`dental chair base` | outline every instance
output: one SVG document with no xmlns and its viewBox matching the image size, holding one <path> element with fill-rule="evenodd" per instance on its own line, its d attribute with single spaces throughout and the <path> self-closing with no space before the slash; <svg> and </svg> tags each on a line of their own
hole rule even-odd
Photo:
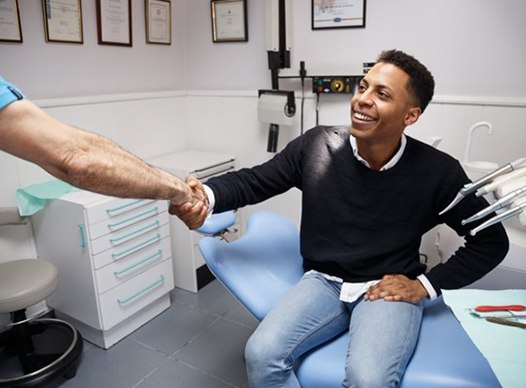
<svg viewBox="0 0 526 388">
<path fill-rule="evenodd" d="M 236 241 L 229 243 L 212 238 L 203 238 L 199 245 L 202 254 L 209 268 L 222 283 L 258 320 L 262 320 L 271 307 L 284 292 L 299 280 L 303 273 L 302 260 L 299 250 L 299 235 L 296 226 L 283 216 L 273 213 L 262 211 L 254 214 L 249 220 L 246 234 Z M 415 351 L 400 384 L 401 388 L 490 387 L 500 387 L 489 364 L 470 339 L 452 313 L 443 302 L 441 297 L 433 301 L 426 302 L 420 335 Z M 302 388 L 323 388 L 340 387 L 344 376 L 348 332 L 309 352 L 300 359 L 295 369 Z"/>
</svg>

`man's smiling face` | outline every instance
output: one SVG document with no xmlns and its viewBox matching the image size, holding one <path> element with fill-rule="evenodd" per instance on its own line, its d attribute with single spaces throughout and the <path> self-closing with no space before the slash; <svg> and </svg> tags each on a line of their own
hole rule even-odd
<svg viewBox="0 0 526 388">
<path fill-rule="evenodd" d="M 375 143 L 399 139 L 406 126 L 415 122 L 421 112 L 416 103 L 415 98 L 408 89 L 409 75 L 395 65 L 379 62 L 371 69 L 360 82 L 357 91 L 351 100 L 351 134 L 359 140 Z"/>
</svg>

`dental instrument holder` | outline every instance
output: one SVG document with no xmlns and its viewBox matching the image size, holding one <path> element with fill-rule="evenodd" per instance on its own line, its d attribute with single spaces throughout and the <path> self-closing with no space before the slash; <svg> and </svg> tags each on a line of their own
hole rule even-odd
<svg viewBox="0 0 526 388">
<path fill-rule="evenodd" d="M 485 213 L 488 209 L 493 210 L 500 210 L 495 208 L 497 204 L 501 209 L 510 206 L 508 210 L 499 213 L 479 225 L 469 232 L 473 236 L 477 233 L 497 223 L 505 221 L 518 215 L 520 225 L 526 226 L 526 217 L 524 214 L 526 207 L 526 199 L 523 198 L 525 188 L 523 179 L 524 173 L 520 172 L 526 172 L 526 168 L 524 165 L 526 162 L 526 158 L 521 158 L 509 164 L 515 171 L 509 173 L 500 178 L 503 183 L 501 186 L 510 185 L 515 185 L 520 184 L 522 187 L 506 194 L 494 204 L 474 215 L 470 217 L 462 223 L 467 223 L 468 220 L 472 221 L 477 219 L 479 215 Z M 497 199 L 500 196 L 495 195 Z M 496 190 L 491 188 L 491 191 Z"/>
<path fill-rule="evenodd" d="M 520 198 L 526 194 L 526 186 L 523 187 L 508 194 L 499 199 L 494 203 L 482 210 L 478 212 L 474 215 L 462 221 L 462 225 L 481 219 L 485 217 L 491 213 L 499 210 L 504 208 Z"/>
<path fill-rule="evenodd" d="M 499 176 L 504 175 L 513 171 L 517 168 L 525 164 L 526 164 L 526 158 L 520 158 L 501 167 L 487 174 L 476 181 L 472 183 L 466 184 L 459 192 L 452 202 L 443 210 L 438 214 L 440 215 L 444 214 L 452 208 L 457 204 L 464 198 L 469 195 L 475 192 L 486 185 L 490 183 Z"/>
<path fill-rule="evenodd" d="M 497 223 L 502 222 L 519 215 L 526 209 L 526 201 L 522 201 L 514 207 L 504 212 L 499 214 L 484 222 L 469 232 L 473 237 L 477 233 Z"/>
</svg>

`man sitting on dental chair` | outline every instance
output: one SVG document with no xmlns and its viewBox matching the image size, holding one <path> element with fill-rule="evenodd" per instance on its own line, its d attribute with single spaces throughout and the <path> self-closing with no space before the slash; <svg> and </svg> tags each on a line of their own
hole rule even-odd
<svg viewBox="0 0 526 388">
<path fill-rule="evenodd" d="M 435 298 L 444 289 L 459 289 L 484 276 L 502 261 L 508 251 L 508 241 L 503 225 L 496 224 L 472 237 L 461 221 L 487 206 L 485 199 L 471 195 L 443 214 L 439 214 L 469 180 L 458 161 L 448 155 L 404 134 L 405 128 L 417 121 L 433 96 L 434 80 L 427 68 L 414 58 L 400 51 L 392 50 L 381 53 L 375 66 L 364 76 L 351 102 L 351 127 L 316 127 L 289 143 L 285 149 L 265 164 L 207 180 L 211 208 L 217 213 L 257 203 L 296 187 L 302 190 L 301 252 L 304 259 L 305 275 L 274 307 L 260 324 L 249 340 L 245 351 L 250 387 L 299 387 L 293 368 L 295 360 L 309 350 L 350 329 L 344 387 L 392 387 L 398 385 L 415 347 L 419 333 L 424 298 Z M 443 222 L 465 237 L 465 244 L 447 261 L 426 272 L 426 266 L 419 261 L 419 248 L 422 235 Z M 202 204 L 186 205 L 170 208 L 192 228 L 198 227 L 205 219 Z M 197 180 L 187 178 L 193 190 L 206 190 Z"/>
</svg>

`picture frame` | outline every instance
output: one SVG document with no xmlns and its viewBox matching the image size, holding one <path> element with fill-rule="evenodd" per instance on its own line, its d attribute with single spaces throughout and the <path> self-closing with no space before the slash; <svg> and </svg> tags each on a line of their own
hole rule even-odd
<svg viewBox="0 0 526 388">
<path fill-rule="evenodd" d="M 366 0 L 311 0 L 312 30 L 351 28 L 365 28 L 366 23 Z"/>
<path fill-rule="evenodd" d="M 235 42 L 248 42 L 247 4 L 246 0 L 211 0 L 212 39 L 214 43 Z"/>
<path fill-rule="evenodd" d="M 82 7 L 81 0 L 42 0 L 44 22 L 45 36 L 47 42 L 55 42 L 68 43 L 83 44 L 83 36 Z"/>
<path fill-rule="evenodd" d="M 132 11 L 131 0 L 96 0 L 97 18 L 97 23 L 98 43 L 102 45 L 111 45 L 132 47 Z"/>
<path fill-rule="evenodd" d="M 171 45 L 172 39 L 172 25 L 171 4 L 171 0 L 145 0 L 146 30 L 146 42 L 149 44 L 158 44 Z"/>
<path fill-rule="evenodd" d="M 0 8 L 3 10 L 0 14 L 0 42 L 13 42 L 22 43 L 23 41 L 19 8 L 18 0 L 2 0 L 0 3 Z"/>
</svg>

